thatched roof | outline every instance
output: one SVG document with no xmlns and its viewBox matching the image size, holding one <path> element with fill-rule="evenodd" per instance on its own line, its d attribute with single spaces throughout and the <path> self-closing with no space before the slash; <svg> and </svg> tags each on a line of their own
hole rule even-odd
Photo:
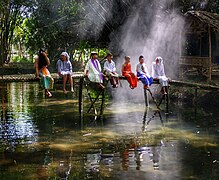
<svg viewBox="0 0 219 180">
<path fill-rule="evenodd" d="M 219 14 L 207 12 L 205 11 L 189 11 L 184 15 L 188 18 L 192 17 L 196 19 L 201 23 L 209 26 L 213 28 L 214 30 L 219 31 Z"/>
</svg>

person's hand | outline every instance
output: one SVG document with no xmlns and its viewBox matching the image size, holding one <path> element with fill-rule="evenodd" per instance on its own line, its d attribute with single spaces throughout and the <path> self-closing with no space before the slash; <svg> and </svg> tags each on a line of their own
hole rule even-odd
<svg viewBox="0 0 219 180">
<path fill-rule="evenodd" d="M 58 72 L 58 74 L 61 78 L 62 75 L 61 72 Z"/>
</svg>

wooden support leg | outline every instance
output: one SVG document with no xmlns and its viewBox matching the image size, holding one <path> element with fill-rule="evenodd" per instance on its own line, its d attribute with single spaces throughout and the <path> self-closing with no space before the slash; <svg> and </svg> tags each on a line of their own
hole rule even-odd
<svg viewBox="0 0 219 180">
<path fill-rule="evenodd" d="M 105 104 L 105 89 L 103 89 L 102 92 L 102 98 L 100 110 L 100 115 L 102 115 L 104 110 Z M 105 80 L 104 85 L 106 87 L 110 79 L 106 79 L 108 80 Z"/>
<path fill-rule="evenodd" d="M 93 102 L 93 100 L 90 94 L 91 93 L 88 93 L 89 99 L 90 97 L 91 105 L 89 109 L 88 110 L 87 112 L 88 114 L 93 106 L 95 113 L 96 115 L 96 109 L 94 105 L 96 101 L 97 101 L 99 97 L 102 92 L 103 91 L 100 91 L 97 96 L 94 100 Z"/>
<path fill-rule="evenodd" d="M 145 88 L 144 91 L 145 105 L 147 107 L 149 107 L 149 103 L 147 91 Z"/>
<path fill-rule="evenodd" d="M 156 100 L 153 95 L 150 89 L 147 89 L 147 90 L 150 94 L 152 98 L 158 109 L 159 109 L 159 107 Z"/>
<path fill-rule="evenodd" d="M 159 102 L 158 104 L 158 108 L 160 106 L 162 102 L 165 98 L 165 95 L 162 95 L 162 97 Z"/>
<path fill-rule="evenodd" d="M 78 94 L 79 100 L 79 113 L 81 117 L 83 114 L 83 90 L 84 78 L 80 78 L 79 85 L 79 96 Z"/>
<path fill-rule="evenodd" d="M 158 114 L 162 125 L 163 127 L 163 121 L 162 116 L 160 111 L 158 111 Z"/>
<path fill-rule="evenodd" d="M 166 91 L 166 94 L 163 96 L 165 96 L 166 108 L 166 114 L 169 114 L 169 91 L 168 87 L 165 87 Z"/>
<path fill-rule="evenodd" d="M 105 100 L 105 89 L 103 89 L 102 92 L 102 98 L 100 110 L 100 115 L 102 115 L 104 110 Z"/>
</svg>

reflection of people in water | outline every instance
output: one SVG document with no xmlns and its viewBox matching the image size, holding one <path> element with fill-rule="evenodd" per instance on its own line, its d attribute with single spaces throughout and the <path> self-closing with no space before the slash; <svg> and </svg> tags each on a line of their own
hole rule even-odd
<svg viewBox="0 0 219 180">
<path fill-rule="evenodd" d="M 150 156 L 151 160 L 153 163 L 154 170 L 159 170 L 159 166 L 160 152 L 161 149 L 160 148 L 162 147 L 158 146 L 152 146 L 151 148 L 151 152 Z"/>
<path fill-rule="evenodd" d="M 161 143 L 157 144 L 148 146 L 147 145 L 139 147 L 136 149 L 135 150 L 136 169 L 137 170 L 141 170 L 142 163 L 146 163 L 144 161 L 148 162 L 147 161 L 148 158 L 151 162 L 153 162 L 154 171 L 155 170 L 159 170 L 159 163 L 161 147 Z"/>
<path fill-rule="evenodd" d="M 127 171 L 129 167 L 129 154 L 128 149 L 124 149 L 126 150 L 122 153 L 122 166 L 123 170 Z"/>
<path fill-rule="evenodd" d="M 121 156 L 122 160 L 122 166 L 123 170 L 126 170 L 124 171 L 128 170 L 129 166 L 129 159 L 131 156 L 132 154 L 134 157 L 133 150 L 135 150 L 137 146 L 137 145 L 135 141 L 133 140 L 131 140 L 131 141 L 128 145 L 124 150 L 122 153 L 122 158 Z"/>
</svg>

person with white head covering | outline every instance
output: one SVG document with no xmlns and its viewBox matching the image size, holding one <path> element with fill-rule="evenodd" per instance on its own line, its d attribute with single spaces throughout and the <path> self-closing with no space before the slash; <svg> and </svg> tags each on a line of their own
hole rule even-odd
<svg viewBox="0 0 219 180">
<path fill-rule="evenodd" d="M 57 62 L 57 65 L 58 75 L 63 78 L 63 91 L 66 95 L 67 94 L 66 87 L 66 83 L 68 79 L 70 84 L 71 90 L 71 92 L 74 92 L 73 84 L 73 80 L 71 76 L 72 74 L 72 65 L 70 59 L 70 58 L 67 52 L 62 52 L 60 58 Z"/>
<path fill-rule="evenodd" d="M 154 80 L 159 80 L 160 85 L 161 83 L 163 93 L 166 94 L 167 94 L 168 79 L 165 74 L 164 66 L 162 57 L 156 57 L 154 62 L 152 64 L 152 76 Z"/>
<path fill-rule="evenodd" d="M 85 67 L 85 75 L 89 77 L 87 78 L 92 82 L 97 83 L 101 89 L 104 89 L 105 88 L 103 84 L 102 85 L 103 81 L 103 75 L 101 71 L 102 71 L 100 64 L 97 58 L 98 57 L 97 52 L 91 52 L 91 58 L 87 63 Z"/>
</svg>

